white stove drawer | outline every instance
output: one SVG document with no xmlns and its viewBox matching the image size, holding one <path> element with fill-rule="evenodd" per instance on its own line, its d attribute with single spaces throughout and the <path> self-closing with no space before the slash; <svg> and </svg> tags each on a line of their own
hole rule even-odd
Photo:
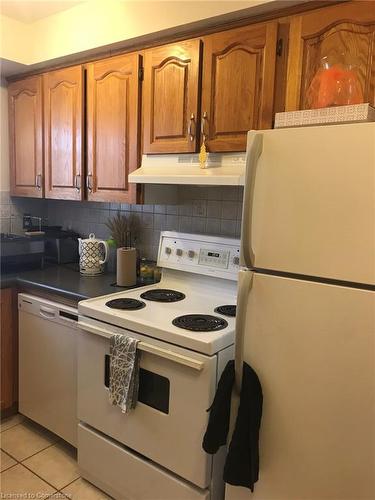
<svg viewBox="0 0 375 500">
<path fill-rule="evenodd" d="M 156 347 L 155 353 L 141 352 L 141 371 L 139 401 L 136 408 L 128 414 L 123 414 L 119 408 L 111 405 L 108 398 L 109 372 L 109 339 L 100 334 L 98 325 L 91 332 L 80 330 L 78 337 L 78 417 L 82 421 L 173 472 L 201 488 L 208 487 L 211 479 L 212 457 L 204 452 L 201 445 L 208 419 L 207 409 L 211 404 L 215 393 L 217 362 L 216 356 L 210 357 L 123 330 L 123 334 L 128 334 Z M 201 366 L 198 370 L 195 365 Z"/>
<path fill-rule="evenodd" d="M 192 486 L 153 464 L 132 453 L 128 450 L 84 425 L 80 424 L 78 430 L 78 460 L 82 476 L 118 500 L 209 500 L 209 492 Z"/>
</svg>

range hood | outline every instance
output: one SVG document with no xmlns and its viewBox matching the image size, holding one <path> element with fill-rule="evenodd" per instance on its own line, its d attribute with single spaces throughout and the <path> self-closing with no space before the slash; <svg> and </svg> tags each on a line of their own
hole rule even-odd
<svg viewBox="0 0 375 500">
<path fill-rule="evenodd" d="M 141 167 L 129 174 L 129 182 L 133 183 L 154 184 L 169 184 L 210 185 L 244 185 L 245 171 L 245 153 L 208 153 L 207 167 L 203 169 L 200 168 L 198 154 L 185 154 L 143 155 Z"/>
</svg>

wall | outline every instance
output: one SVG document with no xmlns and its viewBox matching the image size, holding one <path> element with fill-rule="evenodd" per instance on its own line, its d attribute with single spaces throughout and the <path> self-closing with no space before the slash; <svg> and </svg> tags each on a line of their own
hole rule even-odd
<svg viewBox="0 0 375 500">
<path fill-rule="evenodd" d="M 5 83 L 1 82 L 0 91 L 0 191 L 9 191 L 9 163 L 8 128 L 8 101 L 7 88 Z"/>
<path fill-rule="evenodd" d="M 33 41 L 32 30 L 32 25 L 1 15 L 0 18 L 0 57 L 23 64 L 30 64 L 31 62 Z"/>
<path fill-rule="evenodd" d="M 1 15 L 1 52 L 0 57 L 25 64 L 32 64 L 117 42 L 126 40 L 208 18 L 267 3 L 272 3 L 274 0 L 210 1 L 160 1 L 88 0 L 76 6 L 59 13 L 43 18 L 32 23 L 23 23 Z"/>
</svg>

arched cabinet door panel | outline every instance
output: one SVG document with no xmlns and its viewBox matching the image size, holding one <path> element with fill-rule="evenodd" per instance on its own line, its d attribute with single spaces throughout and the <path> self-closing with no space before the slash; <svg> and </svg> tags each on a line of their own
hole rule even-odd
<svg viewBox="0 0 375 500">
<path fill-rule="evenodd" d="M 322 57 L 327 57 L 332 61 L 342 61 L 354 64 L 363 94 L 364 101 L 375 105 L 375 6 L 373 2 L 366 1 L 349 2 L 316 10 L 293 18 L 290 27 L 289 56 L 287 77 L 286 110 L 291 111 L 308 108 L 307 92 L 313 78 L 320 66 Z"/>
<path fill-rule="evenodd" d="M 205 137 L 208 151 L 245 151 L 247 131 L 254 129 L 271 128 L 274 96 L 274 87 L 276 56 L 277 30 L 277 23 L 273 22 L 225 31 L 204 37 L 202 106 L 201 111 L 202 131 Z"/>
<path fill-rule="evenodd" d="M 45 176 L 45 198 L 80 200 L 83 198 L 83 129 L 83 69 L 81 65 L 47 73 L 43 75 L 44 99 L 44 132 Z"/>
<path fill-rule="evenodd" d="M 19 196 L 42 198 L 44 190 L 43 185 L 43 129 L 42 106 L 42 76 L 35 76 L 8 84 L 9 112 L 9 133 L 10 155 L 10 189 L 12 195 Z"/>
<path fill-rule="evenodd" d="M 123 56 L 105 59 L 88 65 L 87 72 L 87 171 L 86 176 L 87 196 L 88 200 L 114 202 L 136 203 L 137 195 L 137 185 L 128 182 L 128 174 L 136 169 L 138 160 L 139 80 L 140 56 L 136 54 L 127 54 Z"/>
<path fill-rule="evenodd" d="M 189 40 L 154 48 L 145 51 L 144 65 L 143 108 L 143 153 L 172 153 L 195 152 L 197 147 L 197 131 L 199 83 L 200 40 Z"/>
</svg>

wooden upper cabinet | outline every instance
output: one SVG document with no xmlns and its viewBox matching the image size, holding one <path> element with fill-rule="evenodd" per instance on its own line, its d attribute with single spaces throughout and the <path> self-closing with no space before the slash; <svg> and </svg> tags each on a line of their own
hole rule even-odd
<svg viewBox="0 0 375 500">
<path fill-rule="evenodd" d="M 42 80 L 40 75 L 11 83 L 8 87 L 9 107 L 9 130 L 11 195 L 43 198 L 43 135 L 42 112 Z"/>
<path fill-rule="evenodd" d="M 357 64 L 358 74 L 365 102 L 375 105 L 375 4 L 370 1 L 354 1 L 320 9 L 292 18 L 290 29 L 289 54 L 287 78 L 286 107 L 287 112 L 307 108 L 306 94 L 312 80 L 320 66 L 322 57 L 328 56 L 339 61 L 344 53 L 347 60 Z"/>
<path fill-rule="evenodd" d="M 83 70 L 81 65 L 47 73 L 43 75 L 44 118 L 45 190 L 45 197 L 50 198 L 79 200 L 83 198 L 83 164 L 82 160 L 83 150 L 82 145 L 83 103 Z"/>
<path fill-rule="evenodd" d="M 144 63 L 143 108 L 143 153 L 172 153 L 195 152 L 197 148 L 197 125 L 200 65 L 200 41 L 195 39 L 145 50 Z"/>
<path fill-rule="evenodd" d="M 222 32 L 204 37 L 203 70 L 203 85 L 201 114 L 202 130 L 206 138 L 206 144 L 209 152 L 239 151 L 246 151 L 246 144 L 247 132 L 252 129 L 272 128 L 272 121 L 277 35 L 277 22 L 271 22 Z"/>
<path fill-rule="evenodd" d="M 139 78 L 140 58 L 139 54 L 129 54 L 122 56 L 103 60 L 88 65 L 87 70 L 87 194 L 88 200 L 115 202 L 135 203 L 137 195 L 137 186 L 128 182 L 128 174 L 137 168 L 138 158 L 139 98 Z"/>
</svg>

